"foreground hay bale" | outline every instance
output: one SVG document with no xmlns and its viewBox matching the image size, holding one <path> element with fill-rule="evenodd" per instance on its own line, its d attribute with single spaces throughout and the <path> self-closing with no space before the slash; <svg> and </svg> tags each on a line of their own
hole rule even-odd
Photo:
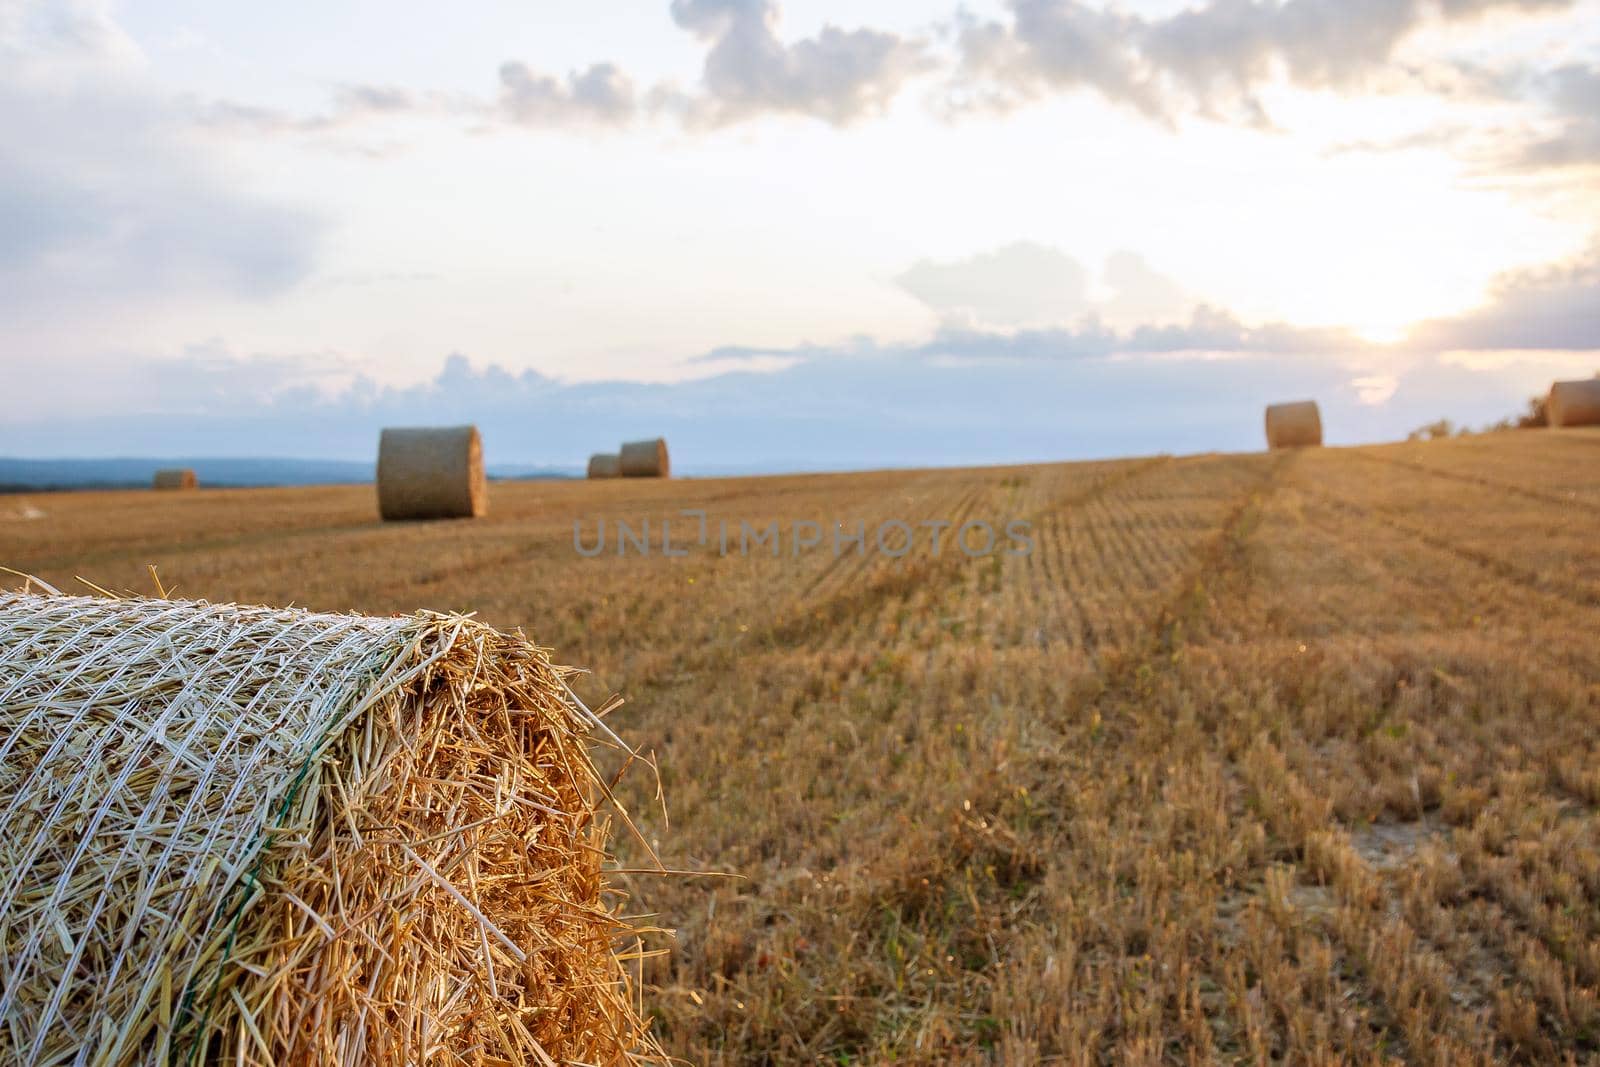
<svg viewBox="0 0 1600 1067">
<path fill-rule="evenodd" d="M 1323 440 L 1322 427 L 1318 405 L 1313 400 L 1269 405 L 1265 414 L 1265 427 L 1269 449 L 1277 449 L 1301 447 L 1321 447 Z"/>
<path fill-rule="evenodd" d="M 624 927 L 603 901 L 607 821 L 593 805 L 605 788 L 588 757 L 587 738 L 605 727 L 574 698 L 542 649 L 457 616 L 373 618 L 185 602 L 0 594 L 0 1063 L 225 1064 L 617 1063 L 646 1042 L 613 946 Z"/>
<path fill-rule="evenodd" d="M 158 469 L 153 475 L 153 488 L 158 490 L 171 489 L 197 489 L 197 480 L 194 470 L 187 468 Z"/>
<path fill-rule="evenodd" d="M 1553 383 L 1548 396 L 1546 410 L 1548 424 L 1552 427 L 1564 427 L 1600 425 L 1600 377 L 1569 381 L 1560 381 Z"/>
<path fill-rule="evenodd" d="M 480 517 L 487 512 L 487 491 L 480 436 L 475 426 L 433 428 L 385 428 L 381 433 L 376 477 L 380 512 L 383 520 L 428 519 Z"/>
<path fill-rule="evenodd" d="M 656 477 L 665 478 L 670 476 L 670 465 L 666 443 L 662 438 L 622 444 L 619 456 L 621 474 L 626 477 Z"/>
<path fill-rule="evenodd" d="M 591 479 L 614 478 L 621 476 L 620 456 L 616 454 L 595 453 L 590 457 L 587 470 L 587 477 Z"/>
</svg>

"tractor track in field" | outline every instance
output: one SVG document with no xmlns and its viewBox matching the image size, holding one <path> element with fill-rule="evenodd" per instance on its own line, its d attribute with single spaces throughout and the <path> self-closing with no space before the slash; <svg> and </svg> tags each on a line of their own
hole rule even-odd
<svg viewBox="0 0 1600 1067">
<path fill-rule="evenodd" d="M 1141 675 L 1148 671 L 1169 671 L 1173 669 L 1172 650 L 1192 632 L 1201 608 L 1195 590 L 1225 583 L 1241 569 L 1245 544 L 1253 529 L 1262 503 L 1281 486 L 1283 470 L 1298 457 L 1288 453 L 1267 463 L 1261 473 L 1239 490 L 1226 506 L 1211 532 L 1189 553 L 1190 565 L 1180 569 L 1166 582 L 1165 596 L 1144 611 L 1131 645 L 1111 647 L 1105 657 L 1094 657 L 1094 681 L 1081 699 L 1097 703 L 1138 705 L 1142 686 Z M 1083 711 L 1082 700 L 1057 712 L 1068 717 Z"/>
<path fill-rule="evenodd" d="M 1214 537 L 1194 572 L 1194 580 L 1227 590 L 1239 580 L 1257 581 L 1242 568 L 1261 515 L 1261 504 L 1282 486 L 1282 473 L 1299 459 L 1299 453 L 1291 453 L 1268 469 L 1256 491 L 1248 490 L 1236 504 L 1219 536 Z M 1405 1035 L 1397 1030 L 1400 1009 L 1385 977 L 1366 956 L 1360 939 L 1354 939 L 1328 914 L 1310 920 L 1323 937 L 1339 947 L 1343 959 L 1356 966 L 1353 974 L 1343 968 L 1332 977 L 1345 997 L 1402 1049 L 1406 1046 Z M 1257 744 L 1268 744 L 1284 781 L 1266 791 L 1229 751 L 1229 740 L 1213 730 L 1213 751 L 1237 808 L 1235 815 L 1265 830 L 1273 829 L 1260 813 L 1242 801 L 1254 792 L 1274 797 L 1315 795 L 1279 747 L 1264 736 Z M 1295 886 L 1317 886 L 1323 883 L 1307 862 L 1306 841 L 1298 841 L 1287 865 Z M 1211 613 L 1217 605 L 1196 606 L 1179 597 L 1171 610 L 1181 620 L 1185 613 Z M 1349 837 L 1335 818 L 1327 828 L 1349 850 Z M 1472 1018 L 1459 1012 L 1454 1029 L 1472 1033 Z M 1370 878 L 1379 876 L 1363 863 Z M 1298 784 L 1300 789 L 1288 789 L 1287 784 Z M 1354 908 L 1361 902 L 1343 901 Z M 1286 1041 L 1286 1032 L 1274 1036 Z M 1265 632 L 1250 637 L 1268 637 Z M 1355 1040 L 1353 1032 L 1345 1040 Z"/>
<path fill-rule="evenodd" d="M 852 558 L 851 554 L 838 552 L 806 582 L 793 599 L 798 602 L 808 600 L 822 590 L 840 584 L 848 584 L 849 580 L 871 566 L 872 560 L 864 549 Z M 975 494 L 975 488 L 953 496 L 958 503 Z M 828 537 L 836 537 L 836 531 L 829 531 Z M 862 519 L 862 528 L 864 532 L 866 520 Z"/>
<path fill-rule="evenodd" d="M 1536 594 L 1587 609 L 1600 608 L 1600 592 L 1591 587 L 1570 588 L 1550 581 L 1538 572 L 1497 555 L 1457 543 L 1417 527 L 1380 508 L 1360 503 L 1323 489 L 1303 488 L 1306 495 L 1323 502 L 1332 508 L 1360 519 L 1374 520 L 1429 547 L 1485 569 L 1502 579 Z"/>
<path fill-rule="evenodd" d="M 1565 497 L 1477 475 L 1455 472 L 1400 458 L 1379 455 L 1361 450 L 1350 450 L 1352 454 L 1370 461 L 1452 481 L 1511 494 L 1531 500 L 1564 508 L 1577 508 L 1594 513 L 1600 513 L 1600 503 L 1580 499 L 1574 496 Z"/>
<path fill-rule="evenodd" d="M 1290 457 L 1267 464 L 1206 522 L 1209 529 L 1183 557 L 1187 565 L 1170 571 L 1163 596 L 1144 602 L 1132 644 L 1123 652 L 1107 647 L 1105 657 L 1087 665 L 1084 680 L 1068 687 L 1062 706 L 1039 707 L 1038 723 L 1045 734 L 1069 738 L 1091 706 L 1106 708 L 1108 735 L 1140 728 L 1134 720 L 1147 682 L 1139 673 L 1141 664 L 1158 673 L 1175 669 L 1171 653 L 1178 631 L 1173 618 L 1195 610 L 1193 589 L 1197 582 L 1217 582 L 1220 575 L 1245 564 L 1239 545 L 1254 525 L 1253 515 L 1264 495 L 1271 493 Z M 826 599 L 826 622 L 806 618 L 777 622 L 730 641 L 694 649 L 674 663 L 672 677 L 641 677 L 628 697 L 637 700 L 682 684 L 681 677 L 732 669 L 752 671 L 751 657 L 770 654 L 799 655 L 814 635 L 874 618 L 892 598 L 965 577 L 970 560 L 958 554 L 902 561 Z M 1162 458 L 1053 496 L 1027 514 L 1033 520 L 1093 502 L 1129 483 L 1170 466 Z M 1031 788 L 1037 780 L 1043 795 L 1062 780 L 1061 767 L 1053 761 L 1053 744 L 1019 753 L 1012 775 L 1023 774 Z M 834 648 L 831 661 L 849 680 L 873 669 L 866 665 L 875 647 L 868 644 L 856 656 Z M 1019 929 L 1029 924 L 1022 905 L 1007 901 Z M 1084 558 L 1084 574 L 1106 565 L 1104 557 Z M 1063 806 L 1045 822 L 1058 828 L 1071 808 Z M 1122 544 L 1128 541 L 1124 533 L 1106 543 Z M 1242 1030 L 1245 1024 L 1241 1017 L 1231 1029 Z M 780 730 L 798 728 L 786 722 Z"/>
<path fill-rule="evenodd" d="M 921 589 L 942 587 L 960 579 L 971 560 L 959 550 L 946 550 L 938 555 L 904 559 L 859 583 L 846 582 L 841 590 L 811 604 L 801 599 L 791 606 L 790 613 L 741 639 L 740 644 L 752 644 L 760 647 L 803 641 L 820 629 L 829 631 L 857 619 L 862 613 L 881 608 L 885 600 Z M 1061 494 L 1028 514 L 1024 521 L 1036 523 L 1041 517 L 1097 500 L 1106 493 L 1134 479 L 1167 465 L 1170 459 L 1157 456 L 1100 478 L 1087 486 Z M 959 501 L 969 511 L 980 489 L 961 494 Z"/>
<path fill-rule="evenodd" d="M 1091 695 L 1093 705 L 1107 712 L 1106 726 L 1113 730 L 1151 729 L 1144 717 L 1161 678 L 1182 670 L 1173 652 L 1190 641 L 1207 642 L 1209 638 L 1188 636 L 1203 632 L 1203 617 L 1220 609 L 1211 598 L 1193 595 L 1202 587 L 1225 599 L 1239 595 L 1238 583 L 1258 580 L 1248 571 L 1250 547 L 1264 504 L 1283 485 L 1284 475 L 1300 456 L 1292 453 L 1273 461 L 1254 484 L 1247 485 L 1231 502 L 1217 530 L 1196 550 L 1193 562 L 1169 588 L 1168 600 L 1151 618 L 1142 644 L 1098 672 L 1102 687 Z M 1314 927 L 1338 946 L 1343 958 L 1356 965 L 1356 971 L 1332 976 L 1341 993 L 1385 1033 L 1386 1040 L 1404 1047 L 1405 1035 L 1398 1027 L 1404 1001 L 1396 1001 L 1395 977 L 1367 958 L 1364 944 L 1326 917 L 1313 920 Z M 1233 819 L 1269 829 L 1264 819 L 1243 800 L 1255 790 L 1228 749 L 1225 730 L 1212 729 L 1210 750 L 1233 799 Z M 1459 1051 L 1486 1037 L 1477 1016 L 1450 1000 L 1434 1006 L 1451 1020 L 1448 1030 Z M 1400 913 L 1392 880 L 1364 863 L 1368 876 L 1383 886 L 1392 912 L 1386 928 L 1411 929 Z M 1453 990 L 1467 987 L 1467 978 L 1422 931 L 1412 931 L 1449 972 Z M 1323 881 L 1308 867 L 1303 847 L 1298 847 L 1290 864 L 1295 885 L 1314 886 Z M 1308 796 L 1314 793 L 1280 752 L 1283 773 Z M 1248 1030 L 1248 1020 L 1229 1004 L 1234 1039 Z M 1286 1042 L 1291 1037 L 1269 1021 L 1269 1042 Z M 1349 838 L 1335 821 L 1329 827 L 1349 847 Z M 1218 970 L 1211 977 L 1220 986 L 1225 976 Z M 1176 677 L 1172 682 L 1181 690 L 1188 684 Z M 1254 890 L 1239 886 L 1235 894 L 1250 894 Z M 1266 634 L 1248 634 L 1247 641 Z"/>
<path fill-rule="evenodd" d="M 1102 743 L 1115 748 L 1133 732 L 1167 729 L 1165 720 L 1150 721 L 1151 705 L 1163 679 L 1169 679 L 1181 668 L 1173 653 L 1196 631 L 1197 616 L 1209 610 L 1209 602 L 1194 593 L 1199 588 L 1229 587 L 1240 579 L 1247 562 L 1247 546 L 1263 502 L 1280 487 L 1285 469 L 1297 459 L 1290 455 L 1276 458 L 1230 498 L 1205 535 L 1185 555 L 1184 564 L 1167 570 L 1163 596 L 1145 609 L 1128 644 L 1111 637 L 1104 654 L 1093 656 L 1088 676 L 1072 690 L 1062 706 L 1043 716 L 1049 730 L 1057 733 L 1070 748 L 1093 708 Z M 1055 746 L 1044 746 L 1027 761 L 1026 779 L 1060 824 L 1070 820 L 1071 804 L 1065 800 L 1049 801 L 1063 776 L 1048 754 Z M 1229 999 L 1214 1010 L 1216 1035 L 1226 1046 L 1237 1046 L 1251 1025 L 1246 1006 Z M 1238 769 L 1223 751 L 1214 756 L 1235 799 L 1233 815 L 1243 821 L 1260 821 L 1242 805 L 1243 786 L 1238 780 Z M 1341 977 L 1338 982 L 1347 995 L 1372 1003 L 1375 1016 L 1386 1017 L 1388 1010 L 1377 990 Z M 1228 983 L 1223 959 L 1206 968 L 1204 980 L 1221 989 Z"/>
</svg>

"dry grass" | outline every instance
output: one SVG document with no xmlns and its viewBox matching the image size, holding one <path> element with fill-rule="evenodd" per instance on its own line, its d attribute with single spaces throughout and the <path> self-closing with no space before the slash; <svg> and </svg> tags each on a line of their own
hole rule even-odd
<svg viewBox="0 0 1600 1067">
<path fill-rule="evenodd" d="M 605 902 L 606 821 L 593 806 L 602 786 L 587 756 L 588 734 L 605 729 L 572 695 L 540 649 L 464 619 L 430 615 L 382 619 L 168 601 L 0 594 L 0 798 L 0 987 L 0 1059 L 7 1063 L 226 1064 L 625 1062 L 648 1050 L 614 946 L 630 929 Z"/>
<path fill-rule="evenodd" d="M 566 658 L 595 668 L 586 695 L 625 694 L 619 729 L 658 753 L 671 819 L 640 818 L 668 867 L 737 871 L 742 881 L 619 877 L 638 907 L 679 932 L 671 955 L 645 964 L 646 998 L 668 1051 L 702 1062 L 1432 1063 L 1596 1061 L 1600 1056 L 1600 650 L 1599 433 L 1567 431 L 1365 449 L 937 472 L 497 487 L 496 514 L 470 530 L 379 529 L 360 490 L 195 494 L 167 514 L 126 493 L 51 498 L 49 520 L 3 527 L 4 562 L 63 581 L 80 572 L 141 586 L 148 561 L 190 594 L 385 612 L 423 606 L 475 610 L 494 625 L 530 624 Z M 1036 551 L 1025 558 L 790 556 L 577 559 L 570 520 L 669 518 L 696 506 L 728 521 L 1034 518 Z M 622 790 L 633 811 L 652 800 L 642 780 Z M 643 846 L 623 841 L 623 865 L 641 866 Z"/>
</svg>

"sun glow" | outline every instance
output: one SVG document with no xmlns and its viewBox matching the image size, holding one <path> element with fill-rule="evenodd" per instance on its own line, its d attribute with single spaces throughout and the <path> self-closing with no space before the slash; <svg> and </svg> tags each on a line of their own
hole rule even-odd
<svg viewBox="0 0 1600 1067">
<path fill-rule="evenodd" d="M 1369 322 L 1356 325 L 1352 331 L 1358 337 L 1373 344 L 1384 345 L 1396 344 L 1405 339 L 1414 323 L 1407 321 L 1390 320 Z"/>
</svg>

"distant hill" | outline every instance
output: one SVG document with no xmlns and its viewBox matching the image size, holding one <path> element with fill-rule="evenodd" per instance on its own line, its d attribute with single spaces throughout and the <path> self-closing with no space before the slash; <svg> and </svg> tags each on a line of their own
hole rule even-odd
<svg viewBox="0 0 1600 1067">
<path fill-rule="evenodd" d="M 0 492 L 148 487 L 156 470 L 169 467 L 193 468 L 202 487 L 255 487 L 364 483 L 373 481 L 374 465 L 370 462 L 276 458 L 205 458 L 201 457 L 24 459 L 0 457 Z M 546 479 L 579 477 L 581 472 L 574 469 L 503 464 L 489 466 L 487 473 L 491 479 Z"/>
</svg>

